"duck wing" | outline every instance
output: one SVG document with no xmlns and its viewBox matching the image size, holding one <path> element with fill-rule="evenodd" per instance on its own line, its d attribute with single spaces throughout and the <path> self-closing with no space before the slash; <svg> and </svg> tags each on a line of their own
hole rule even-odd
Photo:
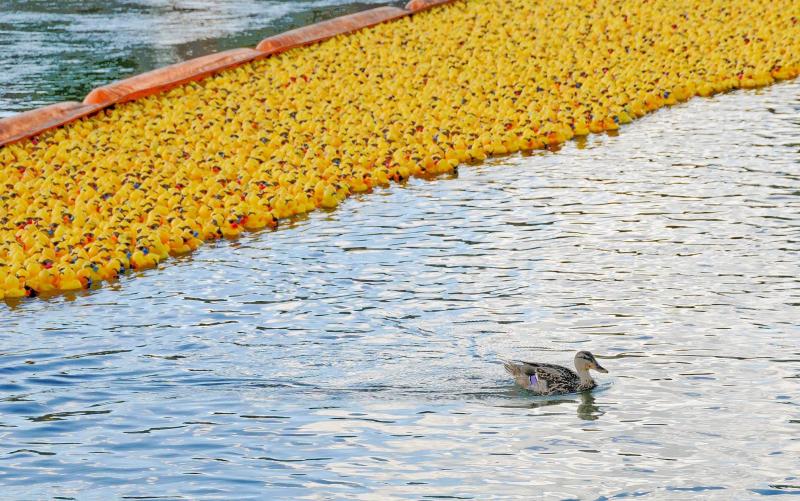
<svg viewBox="0 0 800 501">
<path fill-rule="evenodd" d="M 526 362 L 522 361 L 518 366 L 527 377 L 534 376 L 540 381 L 546 384 L 546 390 L 548 394 L 567 393 L 574 392 L 580 385 L 580 379 L 576 372 L 565 367 L 553 364 L 530 362 Z"/>
</svg>

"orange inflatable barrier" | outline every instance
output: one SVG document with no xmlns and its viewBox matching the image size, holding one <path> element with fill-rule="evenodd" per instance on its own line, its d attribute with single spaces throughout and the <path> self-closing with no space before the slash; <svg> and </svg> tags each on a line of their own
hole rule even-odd
<svg viewBox="0 0 800 501">
<path fill-rule="evenodd" d="M 25 112 L 0 120 L 0 146 L 14 142 L 24 138 L 32 136 L 90 114 L 101 108 L 100 106 L 83 104 L 78 102 L 61 102 Z"/>
<path fill-rule="evenodd" d="M 408 11 L 395 7 L 380 7 L 374 9 L 343 16 L 293 30 L 264 39 L 257 45 L 256 50 L 274 54 L 282 52 L 297 47 L 325 40 L 341 34 L 349 33 L 408 15 Z"/>
<path fill-rule="evenodd" d="M 408 11 L 415 12 L 423 11 L 439 5 L 443 5 L 452 3 L 456 0 L 411 0 L 405 7 Z"/>
<path fill-rule="evenodd" d="M 90 92 L 83 101 L 84 104 L 100 105 L 104 107 L 160 93 L 185 83 L 199 80 L 216 73 L 267 56 L 264 52 L 245 48 L 241 48 L 208 55 L 160 68 L 116 82 L 95 89 Z"/>
</svg>

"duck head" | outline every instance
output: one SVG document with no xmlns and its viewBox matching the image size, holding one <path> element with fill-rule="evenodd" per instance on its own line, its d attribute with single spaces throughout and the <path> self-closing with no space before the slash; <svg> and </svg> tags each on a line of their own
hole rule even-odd
<svg viewBox="0 0 800 501">
<path fill-rule="evenodd" d="M 574 360 L 575 366 L 579 373 L 586 372 L 591 369 L 595 370 L 602 373 L 608 373 L 608 371 L 600 365 L 591 353 L 587 351 L 580 351 L 576 353 Z"/>
</svg>

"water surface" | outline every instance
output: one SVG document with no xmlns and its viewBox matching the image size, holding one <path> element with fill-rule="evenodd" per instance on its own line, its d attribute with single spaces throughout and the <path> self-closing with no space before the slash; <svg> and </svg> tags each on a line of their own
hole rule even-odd
<svg viewBox="0 0 800 501">
<path fill-rule="evenodd" d="M 800 492 L 800 81 L 695 101 L 651 115 L 615 133 L 568 143 L 559 151 L 499 158 L 479 166 L 462 166 L 456 176 L 407 184 L 349 200 L 333 212 L 318 212 L 279 229 L 203 247 L 197 253 L 96 291 L 0 306 L 0 484 L 6 499 L 112 499 L 420 499 L 438 497 L 466 499 L 608 499 L 618 497 L 653 499 L 749 499 Z M 593 393 L 545 399 L 512 388 L 498 360 L 507 357 L 567 363 L 578 349 L 592 350 L 609 370 Z"/>
</svg>

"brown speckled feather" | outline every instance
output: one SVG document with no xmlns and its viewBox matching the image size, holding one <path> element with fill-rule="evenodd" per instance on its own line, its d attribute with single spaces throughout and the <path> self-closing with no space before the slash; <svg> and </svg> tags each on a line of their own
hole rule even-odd
<svg viewBox="0 0 800 501">
<path fill-rule="evenodd" d="M 565 367 L 553 364 L 520 361 L 516 363 L 508 363 L 504 364 L 507 372 L 512 375 L 519 386 L 540 394 L 549 395 L 569 393 L 591 389 L 595 386 L 594 381 L 589 385 L 582 385 L 579 377 L 576 372 Z M 537 384 L 532 386 L 530 376 L 535 376 Z"/>
</svg>

